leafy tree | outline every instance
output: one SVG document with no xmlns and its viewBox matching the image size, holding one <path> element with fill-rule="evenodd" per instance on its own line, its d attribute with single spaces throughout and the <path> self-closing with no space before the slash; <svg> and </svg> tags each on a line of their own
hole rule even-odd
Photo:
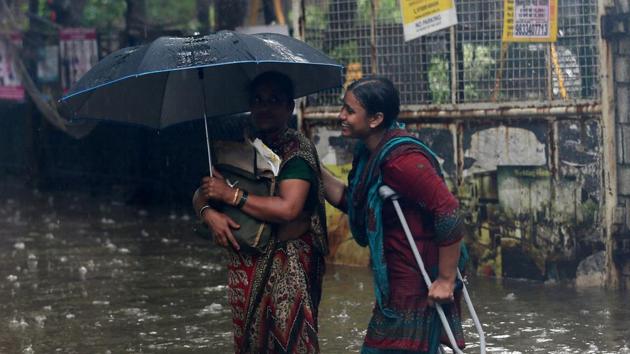
<svg viewBox="0 0 630 354">
<path fill-rule="evenodd" d="M 356 40 L 352 40 L 341 44 L 332 49 L 329 54 L 332 58 L 337 60 L 345 65 L 354 62 L 360 62 L 360 57 L 358 51 L 358 45 Z"/>
<path fill-rule="evenodd" d="M 482 91 L 486 93 L 484 96 L 479 90 L 477 86 L 488 73 L 493 69 L 496 62 L 492 56 L 492 48 L 488 46 L 465 43 L 463 46 L 464 70 L 464 96 L 466 100 L 471 100 L 488 99 L 488 91 Z"/>
<path fill-rule="evenodd" d="M 432 97 L 432 103 L 439 104 L 448 103 L 450 100 L 451 91 L 450 93 L 449 65 L 448 61 L 440 57 L 435 56 L 431 58 L 428 75 L 429 79 L 429 86 Z"/>
<path fill-rule="evenodd" d="M 199 26 L 197 19 L 197 5 L 195 0 L 146 0 L 146 6 L 147 22 L 153 26 L 168 29 L 176 28 L 190 32 L 197 30 Z"/>
<path fill-rule="evenodd" d="M 377 17 L 377 23 L 383 23 L 398 24 L 402 23 L 402 17 L 399 5 L 397 0 L 358 0 L 359 21 L 362 23 L 371 23 L 371 2 L 375 1 Z"/>
<path fill-rule="evenodd" d="M 83 12 L 83 25 L 89 27 L 94 27 L 98 30 L 102 30 L 123 29 L 125 25 L 124 16 L 127 6 L 125 0 L 88 0 Z"/>
</svg>

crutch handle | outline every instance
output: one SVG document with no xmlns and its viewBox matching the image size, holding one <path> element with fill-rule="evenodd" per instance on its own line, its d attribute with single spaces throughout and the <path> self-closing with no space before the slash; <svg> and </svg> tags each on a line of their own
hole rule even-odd
<svg viewBox="0 0 630 354">
<path fill-rule="evenodd" d="M 379 194 L 382 199 L 385 200 L 389 199 L 396 200 L 398 199 L 398 194 L 390 187 L 386 185 L 382 185 L 379 189 Z"/>
<path fill-rule="evenodd" d="M 399 196 L 392 188 L 386 185 L 382 185 L 379 189 L 379 195 L 384 200 L 391 199 L 404 231 L 422 274 L 428 289 L 431 285 L 431 281 L 424 266 L 422 259 L 416 246 L 401 208 L 398 202 Z M 458 278 L 462 281 L 462 289 L 464 298 L 478 333 L 480 341 L 480 354 L 486 354 L 485 341 L 485 336 L 480 322 L 475 311 L 459 269 L 457 271 Z M 454 353 L 462 353 L 456 343 L 450 327 L 440 304 L 436 304 L 436 308 L 445 331 L 451 343 Z"/>
</svg>

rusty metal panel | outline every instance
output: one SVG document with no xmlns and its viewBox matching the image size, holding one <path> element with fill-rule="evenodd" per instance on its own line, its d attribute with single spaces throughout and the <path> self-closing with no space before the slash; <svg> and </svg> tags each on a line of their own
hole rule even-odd
<svg viewBox="0 0 630 354">
<path fill-rule="evenodd" d="M 630 180 L 630 165 L 619 165 L 618 168 L 618 188 L 620 196 L 630 197 L 630 183 L 626 182 Z"/>
<path fill-rule="evenodd" d="M 497 170 L 497 166 L 547 166 L 547 149 L 546 144 L 548 137 L 548 131 L 547 124 L 543 121 L 527 123 L 506 125 L 500 124 L 471 124 L 465 129 L 463 139 L 465 176 Z"/>
<path fill-rule="evenodd" d="M 630 123 L 630 85 L 616 84 L 616 111 L 617 119 L 619 123 Z"/>
<path fill-rule="evenodd" d="M 456 175 L 457 171 L 455 163 L 455 150 L 453 133 L 448 124 L 411 124 L 407 126 L 407 130 L 415 135 L 429 146 L 439 158 L 443 171 L 446 176 L 452 177 Z"/>
<path fill-rule="evenodd" d="M 618 161 L 619 163 L 626 164 L 630 165 L 630 124 L 619 124 L 618 126 L 619 138 L 618 149 L 620 153 L 620 157 Z M 625 183 L 630 183 L 630 180 L 626 180 Z"/>
<path fill-rule="evenodd" d="M 591 120 L 583 122 L 576 122 L 564 121 L 558 123 L 559 134 L 562 138 L 558 144 L 561 178 L 576 180 L 580 183 L 576 188 L 579 188 L 582 195 L 582 202 L 589 200 L 599 203 L 602 197 L 602 181 L 601 177 L 602 161 L 602 152 L 601 127 L 598 120 Z"/>
</svg>

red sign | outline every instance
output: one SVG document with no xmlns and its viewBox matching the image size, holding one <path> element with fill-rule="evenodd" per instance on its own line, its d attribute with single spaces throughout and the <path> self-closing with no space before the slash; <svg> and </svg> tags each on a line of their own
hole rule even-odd
<svg viewBox="0 0 630 354">
<path fill-rule="evenodd" d="M 92 28 L 68 28 L 60 30 L 60 46 L 61 82 L 64 93 L 68 91 L 72 85 L 78 81 L 98 60 L 98 54 L 96 36 L 96 30 Z"/>
<path fill-rule="evenodd" d="M 8 43 L 0 39 L 0 99 L 19 101 L 24 101 L 24 89 L 18 74 L 15 59 L 8 47 Z M 16 47 L 21 47 L 22 43 L 21 33 L 18 32 L 9 34 L 11 41 Z"/>
</svg>

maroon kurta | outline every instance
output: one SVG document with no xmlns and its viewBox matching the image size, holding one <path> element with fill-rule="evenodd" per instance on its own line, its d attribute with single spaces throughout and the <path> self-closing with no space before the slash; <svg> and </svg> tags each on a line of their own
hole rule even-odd
<svg viewBox="0 0 630 354">
<path fill-rule="evenodd" d="M 433 308 L 427 306 L 428 290 L 422 278 L 420 271 L 392 203 L 388 201 L 383 204 L 383 240 L 390 290 L 388 307 L 401 314 L 400 318 L 394 319 L 384 316 L 376 305 L 365 340 L 364 352 L 371 353 L 383 349 L 407 350 L 417 352 L 429 350 L 429 328 L 436 325 L 441 326 Z M 404 214 L 428 273 L 436 272 L 439 260 L 439 247 L 451 245 L 461 240 L 462 236 L 458 211 L 459 204 L 433 166 L 428 158 L 416 149 L 387 160 L 382 167 L 383 182 L 397 192 L 400 197 L 399 201 Z M 452 324 L 454 334 L 460 348 L 464 345 L 460 316 L 459 297 L 456 293 L 456 306 L 445 306 L 447 316 Z"/>
</svg>

